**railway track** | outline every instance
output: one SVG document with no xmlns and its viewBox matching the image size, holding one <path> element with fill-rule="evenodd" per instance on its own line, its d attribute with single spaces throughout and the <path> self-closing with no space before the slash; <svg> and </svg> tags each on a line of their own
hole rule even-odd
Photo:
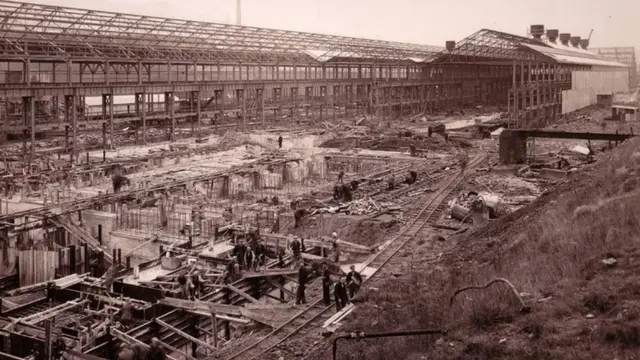
<svg viewBox="0 0 640 360">
<path fill-rule="evenodd" d="M 246 360 L 265 359 L 269 353 L 287 341 L 294 341 L 303 337 L 309 332 L 321 327 L 324 322 L 334 315 L 327 310 L 333 309 L 333 304 L 326 306 L 322 303 L 322 298 L 312 299 L 310 305 L 296 314 L 281 326 L 275 329 L 266 336 L 241 350 L 226 358 L 226 360 L 241 359 Z M 454 173 L 441 189 L 436 192 L 420 210 L 416 216 L 401 230 L 399 234 L 382 245 L 379 251 L 364 262 L 364 266 L 375 268 L 374 272 L 364 280 L 363 285 L 370 282 L 390 260 L 428 224 L 437 220 L 446 208 L 446 201 L 463 179 L 466 171 Z M 465 170 L 473 169 L 486 160 L 487 154 L 482 154 L 471 161 Z"/>
</svg>

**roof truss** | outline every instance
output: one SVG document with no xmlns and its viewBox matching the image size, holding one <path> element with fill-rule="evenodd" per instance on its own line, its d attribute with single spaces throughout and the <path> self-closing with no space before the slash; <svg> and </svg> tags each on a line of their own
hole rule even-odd
<svg viewBox="0 0 640 360">
<path fill-rule="evenodd" d="M 121 58 L 143 60 L 173 61 L 252 62 L 278 61 L 317 62 L 303 51 L 309 50 L 324 51 L 335 56 L 357 54 L 361 57 L 394 60 L 403 60 L 409 58 L 431 58 L 442 50 L 440 47 L 338 36 L 183 20 L 124 14 L 0 0 L 0 41 L 5 52 L 16 55 L 53 56 L 64 58 Z"/>
</svg>

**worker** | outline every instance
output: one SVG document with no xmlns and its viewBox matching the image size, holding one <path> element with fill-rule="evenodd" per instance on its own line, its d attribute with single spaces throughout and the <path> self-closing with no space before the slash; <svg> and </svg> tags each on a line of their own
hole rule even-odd
<svg viewBox="0 0 640 360">
<path fill-rule="evenodd" d="M 338 175 L 338 179 L 337 180 L 338 182 L 342 183 L 345 173 L 344 170 L 341 170 Z"/>
<path fill-rule="evenodd" d="M 283 139 L 281 135 L 278 138 L 278 145 L 281 150 L 282 147 Z"/>
<path fill-rule="evenodd" d="M 254 269 L 258 272 L 262 266 L 265 265 L 266 261 L 266 250 L 267 252 L 266 246 L 261 240 L 256 246 L 254 252 L 255 256 L 254 261 L 255 264 Z"/>
<path fill-rule="evenodd" d="M 433 131 L 433 129 L 430 125 L 428 128 L 428 137 L 432 137 Z"/>
<path fill-rule="evenodd" d="M 235 259 L 232 258 L 228 264 L 227 263 L 225 274 L 225 279 L 226 283 L 231 283 L 235 281 L 237 275 L 236 268 L 240 269 L 239 268 Z"/>
<path fill-rule="evenodd" d="M 350 299 L 353 299 L 354 295 L 358 292 L 362 284 L 362 278 L 360 274 L 355 270 L 355 265 L 350 265 L 350 272 L 347 274 L 346 281 Z"/>
<path fill-rule="evenodd" d="M 245 244 L 243 239 L 239 239 L 233 249 L 231 254 L 237 261 L 240 268 L 244 268 L 245 266 L 245 259 L 247 248 Z"/>
<path fill-rule="evenodd" d="M 279 268 L 283 268 L 284 266 L 284 258 L 285 254 L 284 249 L 280 248 L 279 250 L 278 248 L 277 259 L 277 265 Z"/>
<path fill-rule="evenodd" d="M 339 240 L 338 236 L 336 232 L 333 232 L 332 235 L 333 240 L 332 245 L 332 258 L 333 262 L 338 263 L 340 259 L 340 250 L 338 242 Z"/>
<path fill-rule="evenodd" d="M 306 209 L 296 209 L 294 213 L 294 220 L 295 222 L 294 227 L 296 228 L 299 226 L 301 221 L 305 216 L 307 212 Z"/>
<path fill-rule="evenodd" d="M 198 270 L 196 270 L 192 273 L 191 278 L 192 287 L 191 290 L 191 296 L 192 300 L 199 298 L 201 293 L 203 292 L 203 288 L 204 282 Z"/>
<path fill-rule="evenodd" d="M 246 252 L 245 255 L 245 262 L 247 269 L 251 270 L 255 270 L 254 265 L 255 254 L 254 250 L 250 247 L 248 247 Z"/>
<path fill-rule="evenodd" d="M 336 184 L 334 187 L 333 192 L 333 196 L 334 200 L 339 201 L 343 198 L 343 186 L 339 184 Z"/>
<path fill-rule="evenodd" d="M 330 287 L 332 283 L 329 270 L 328 271 L 328 266 L 325 262 L 322 265 L 322 284 L 323 298 L 323 302 L 325 306 L 329 306 L 331 304 L 330 291 Z"/>
<path fill-rule="evenodd" d="M 151 344 L 147 355 L 147 360 L 165 360 L 166 358 L 166 354 L 159 340 L 155 337 L 154 336 L 151 340 Z"/>
<path fill-rule="evenodd" d="M 148 356 L 149 350 L 147 346 L 141 343 L 136 342 L 132 345 L 130 345 L 130 349 L 132 350 L 134 360 L 147 360 Z"/>
<path fill-rule="evenodd" d="M 63 356 L 67 349 L 67 345 L 66 344 L 62 338 L 58 336 L 57 335 L 55 339 L 52 343 L 52 356 L 54 360 L 59 360 L 63 359 Z"/>
<path fill-rule="evenodd" d="M 120 319 L 119 321 L 125 328 L 132 324 L 134 320 L 133 317 L 133 308 L 132 304 L 128 301 L 126 301 L 122 306 L 120 315 Z"/>
<path fill-rule="evenodd" d="M 414 171 L 409 171 L 409 172 L 405 178 L 405 183 L 409 185 L 414 184 L 416 180 L 417 176 L 417 173 Z"/>
<path fill-rule="evenodd" d="M 410 170 L 409 173 L 412 179 L 414 184 L 417 180 L 417 172 L 413 170 Z"/>
<path fill-rule="evenodd" d="M 346 287 L 345 289 L 345 285 L 342 280 L 339 279 L 335 282 L 334 287 L 334 299 L 336 304 L 336 308 L 338 312 L 342 310 L 346 305 L 348 301 Z"/>
<path fill-rule="evenodd" d="M 300 258 L 301 252 L 301 246 L 300 242 L 297 237 L 294 237 L 293 240 L 290 245 L 291 251 L 292 251 L 294 264 L 298 262 Z"/>
<path fill-rule="evenodd" d="M 343 198 L 344 202 L 350 202 L 353 200 L 351 188 L 350 184 L 343 184 L 342 186 L 342 190 Z"/>
<path fill-rule="evenodd" d="M 181 298 L 186 300 L 190 299 L 192 283 L 191 282 L 184 274 L 180 274 L 177 279 L 181 292 Z"/>
<path fill-rule="evenodd" d="M 412 157 L 416 157 L 417 155 L 417 149 L 415 145 L 413 144 L 411 144 L 410 147 L 410 154 Z"/>
<path fill-rule="evenodd" d="M 306 304 L 305 292 L 306 288 L 306 284 L 309 276 L 309 272 L 305 265 L 303 261 L 300 261 L 299 264 L 300 267 L 298 273 L 298 285 L 297 294 L 296 305 Z"/>
<path fill-rule="evenodd" d="M 113 192 L 118 192 L 125 186 L 130 186 L 130 180 L 126 177 L 122 175 L 118 174 L 117 174 L 112 177 Z"/>
<path fill-rule="evenodd" d="M 132 348 L 127 344 L 126 343 L 122 343 L 119 348 L 117 355 L 117 359 L 120 360 L 139 360 L 135 358 L 135 355 Z"/>
<path fill-rule="evenodd" d="M 388 190 L 393 190 L 395 187 L 395 180 L 393 176 L 390 176 L 388 180 Z"/>
</svg>

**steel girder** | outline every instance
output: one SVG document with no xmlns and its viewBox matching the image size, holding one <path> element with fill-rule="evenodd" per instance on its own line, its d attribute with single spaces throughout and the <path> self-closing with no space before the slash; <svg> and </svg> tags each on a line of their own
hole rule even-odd
<svg viewBox="0 0 640 360">
<path fill-rule="evenodd" d="M 287 62 L 319 63 L 317 59 L 305 52 L 311 50 L 324 52 L 333 56 L 341 56 L 395 60 L 405 60 L 409 58 L 430 59 L 443 49 L 440 47 L 338 36 L 213 23 L 124 14 L 0 0 L 0 28 L 2 49 L 5 55 L 56 58 L 66 60 L 79 58 L 89 60 L 129 59 L 165 62 L 198 61 L 219 63 L 228 62 L 270 63 Z"/>
<path fill-rule="evenodd" d="M 443 50 L 435 61 L 440 63 L 451 62 L 497 61 L 530 61 L 537 60 L 548 61 L 547 58 L 530 50 L 524 49 L 521 44 L 528 44 L 541 46 L 545 46 L 544 43 L 525 37 L 506 33 L 488 29 L 482 29 L 459 42 L 453 51 Z"/>
</svg>

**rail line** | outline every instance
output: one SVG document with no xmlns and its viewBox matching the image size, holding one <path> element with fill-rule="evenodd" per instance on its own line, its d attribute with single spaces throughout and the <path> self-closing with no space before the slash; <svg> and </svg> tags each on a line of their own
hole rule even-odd
<svg viewBox="0 0 640 360">
<path fill-rule="evenodd" d="M 487 159 L 487 154 L 483 153 L 470 162 L 466 169 L 452 176 L 450 180 L 439 190 L 432 197 L 412 220 L 403 228 L 399 234 L 382 245 L 379 251 L 364 262 L 363 268 L 370 265 L 375 268 L 374 272 L 364 280 L 362 284 L 370 282 L 391 259 L 430 222 L 438 219 L 446 207 L 446 201 L 463 179 L 466 171 L 476 167 Z M 225 360 L 241 359 L 254 360 L 260 358 L 296 335 L 304 335 L 310 330 L 318 327 L 309 325 L 315 324 L 319 326 L 334 314 L 328 314 L 329 309 L 333 308 L 333 303 L 328 306 L 323 305 L 321 297 L 311 302 L 309 306 L 296 314 L 286 322 L 261 339 L 230 356 Z"/>
</svg>

